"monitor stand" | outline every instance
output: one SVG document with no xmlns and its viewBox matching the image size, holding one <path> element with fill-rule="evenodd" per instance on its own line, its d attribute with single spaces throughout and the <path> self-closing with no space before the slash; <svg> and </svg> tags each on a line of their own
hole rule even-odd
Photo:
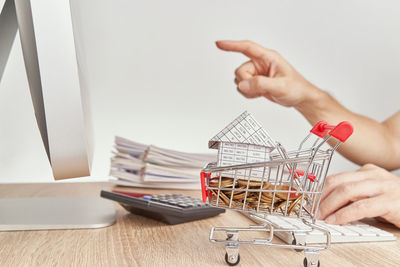
<svg viewBox="0 0 400 267">
<path fill-rule="evenodd" d="M 38 230 L 70 229 L 99 228 L 105 227 L 111 225 L 116 221 L 115 216 L 115 208 L 113 202 L 97 197 L 37 197 L 35 198 L 0 198 L 0 231 Z"/>
</svg>

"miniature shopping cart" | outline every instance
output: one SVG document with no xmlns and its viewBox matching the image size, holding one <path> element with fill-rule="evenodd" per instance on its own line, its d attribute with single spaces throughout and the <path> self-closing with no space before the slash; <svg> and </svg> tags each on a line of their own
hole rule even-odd
<svg viewBox="0 0 400 267">
<path fill-rule="evenodd" d="M 352 125 L 347 122 L 342 122 L 335 126 L 328 125 L 325 121 L 320 121 L 315 125 L 296 151 L 287 152 L 280 143 L 276 143 L 276 152 L 270 155 L 270 161 L 221 167 L 213 163 L 208 164 L 201 172 L 201 180 L 203 201 L 212 206 L 238 210 L 246 213 L 261 224 L 247 227 L 212 227 L 210 234 L 210 241 L 225 243 L 226 250 L 225 259 L 228 265 L 233 266 L 240 262 L 239 246 L 243 244 L 272 246 L 284 248 L 291 248 L 299 251 L 304 249 L 305 257 L 303 262 L 304 266 L 319 266 L 319 251 L 329 248 L 330 242 L 330 234 L 328 230 L 315 224 L 315 216 L 318 209 L 322 191 L 333 154 L 341 143 L 346 141 L 353 131 Z M 292 244 L 273 243 L 274 232 L 281 231 L 290 231 L 294 233 L 298 231 L 310 231 L 314 229 L 320 230 L 326 234 L 326 243 L 319 245 L 310 245 L 301 240 L 294 240 Z M 297 218 L 309 227 L 309 230 L 283 229 L 272 223 L 271 216 L 288 216 Z M 246 240 L 239 239 L 240 231 L 255 232 L 266 232 L 268 237 Z M 332 137 L 336 139 L 336 143 L 331 147 L 326 144 Z M 222 232 L 223 238 L 216 238 L 216 236 Z M 315 141 L 310 138 L 313 134 L 317 136 Z M 303 148 L 309 143 L 311 148 Z"/>
</svg>

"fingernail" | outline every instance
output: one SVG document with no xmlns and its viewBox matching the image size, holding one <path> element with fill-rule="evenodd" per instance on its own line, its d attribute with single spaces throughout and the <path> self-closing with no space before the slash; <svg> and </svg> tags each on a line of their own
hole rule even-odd
<svg viewBox="0 0 400 267">
<path fill-rule="evenodd" d="M 336 216 L 335 215 L 331 215 L 329 216 L 325 219 L 326 224 L 327 223 L 330 224 L 334 224 L 336 220 Z"/>
<path fill-rule="evenodd" d="M 241 91 L 248 91 L 250 88 L 250 82 L 247 80 L 243 80 L 245 81 L 241 81 L 238 85 L 238 86 Z"/>
</svg>

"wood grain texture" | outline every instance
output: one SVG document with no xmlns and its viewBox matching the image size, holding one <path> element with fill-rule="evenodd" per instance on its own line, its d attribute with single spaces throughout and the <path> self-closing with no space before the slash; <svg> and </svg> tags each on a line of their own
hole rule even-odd
<svg viewBox="0 0 400 267">
<path fill-rule="evenodd" d="M 128 213 L 116 204 L 117 216 L 117 223 L 107 228 L 84 230 L 23 231 L 17 232 L 0 232 L 0 266 L 154 266 L 226 266 L 224 259 L 225 249 L 223 244 L 210 243 L 208 239 L 210 228 L 214 226 L 247 226 L 253 223 L 243 216 L 233 211 L 228 211 L 222 215 L 212 218 L 179 225 L 171 226 L 149 219 Z M 320 253 L 320 259 L 323 266 L 400 266 L 400 240 L 392 242 L 377 243 L 333 244 L 330 249 Z M 0 197 L 45 196 L 69 196 L 98 195 L 101 189 L 110 189 L 112 185 L 105 183 L 53 183 L 49 184 L 0 184 Z M 301 266 L 305 254 L 289 249 L 284 249 L 261 246 L 240 246 L 241 263 L 237 266 Z M 390 225 L 370 220 L 369 223 L 396 234 L 400 239 L 400 230 Z M 171 190 L 155 190 L 133 189 L 137 191 L 158 193 L 171 192 Z M 262 237 L 262 234 L 253 234 L 247 233 L 239 236 L 241 238 Z M 194 191 L 181 191 L 192 196 L 200 197 L 200 192 Z"/>
</svg>

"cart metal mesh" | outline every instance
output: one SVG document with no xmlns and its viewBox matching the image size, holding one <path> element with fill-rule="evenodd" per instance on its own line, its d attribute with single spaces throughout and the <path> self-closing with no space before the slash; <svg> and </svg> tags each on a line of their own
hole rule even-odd
<svg viewBox="0 0 400 267">
<path fill-rule="evenodd" d="M 331 151 L 321 153 L 312 163 L 309 155 L 304 157 L 295 155 L 295 158 L 281 159 L 276 159 L 270 162 L 265 162 L 261 164 L 248 164 L 244 166 L 236 166 L 228 168 L 212 168 L 207 169 L 206 193 L 208 197 L 208 202 L 211 206 L 222 207 L 252 212 L 289 216 L 314 218 L 328 168 Z M 252 178 L 251 173 L 256 168 L 262 168 L 262 178 Z M 224 176 L 223 173 L 229 171 L 234 172 L 233 177 Z M 238 178 L 238 171 L 241 170 L 245 172 L 244 177 Z"/>
<path fill-rule="evenodd" d="M 287 152 L 280 143 L 276 143 L 276 152 L 270 155 L 270 161 L 230 166 L 220 167 L 213 163 L 208 164 L 201 172 L 201 180 L 203 201 L 212 206 L 227 208 L 249 213 L 264 219 L 269 215 L 274 215 L 296 217 L 301 219 L 312 227 L 321 230 L 319 226 L 314 225 L 322 191 L 329 168 L 333 153 L 341 143 L 346 141 L 353 131 L 352 125 L 347 122 L 342 122 L 335 126 L 328 125 L 325 121 L 320 121 L 314 126 L 306 137 L 300 144 L 298 150 Z M 237 245 L 241 243 L 235 233 L 239 231 L 255 229 L 251 227 L 244 229 L 215 227 L 211 230 L 210 240 L 216 242 L 225 242 L 228 251 L 239 250 Z M 213 238 L 214 230 L 219 231 L 224 230 L 229 234 L 227 240 L 218 240 Z M 302 248 L 314 251 L 327 248 L 330 242 L 330 237 L 327 230 L 327 246 L 320 247 L 300 246 Z M 274 230 L 268 221 L 264 221 L 264 229 L 272 234 Z M 336 139 L 336 143 L 331 147 L 325 144 L 332 138 Z M 264 245 L 273 245 L 271 235 L 268 240 L 263 241 Z M 229 260 L 235 259 L 235 251 L 230 257 L 226 258 L 228 264 L 233 265 Z M 259 244 L 256 242 L 242 241 L 243 244 Z M 235 236 L 236 240 L 229 239 L 229 235 Z M 292 247 L 298 249 L 299 245 L 295 243 Z M 315 257 L 308 262 L 315 263 Z M 314 141 L 312 136 L 317 136 Z"/>
</svg>

